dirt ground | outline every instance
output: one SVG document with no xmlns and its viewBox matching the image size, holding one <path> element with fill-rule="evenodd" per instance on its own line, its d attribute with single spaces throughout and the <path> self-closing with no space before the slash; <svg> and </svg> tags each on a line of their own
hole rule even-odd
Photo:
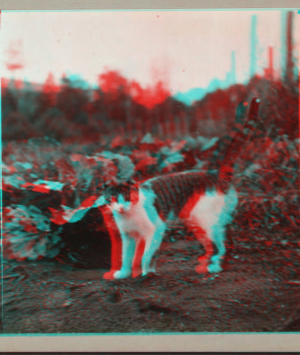
<svg viewBox="0 0 300 355">
<path fill-rule="evenodd" d="M 77 268 L 71 265 L 53 261 L 17 262 L 4 260 L 4 306 L 3 333 L 131 333 L 188 332 L 251 332 L 300 331 L 300 286 L 299 269 L 283 260 L 274 252 L 256 252 L 244 250 L 231 252 L 226 261 L 224 271 L 214 275 L 198 275 L 194 270 L 201 247 L 196 243 L 179 240 L 172 243 L 163 243 L 156 262 L 157 274 L 128 280 L 106 281 L 101 278 L 106 270 Z"/>
</svg>

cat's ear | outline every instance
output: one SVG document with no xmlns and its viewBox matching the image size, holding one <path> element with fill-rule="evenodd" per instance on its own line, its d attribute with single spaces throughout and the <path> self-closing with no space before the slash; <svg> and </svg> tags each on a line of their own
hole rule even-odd
<svg viewBox="0 0 300 355">
<path fill-rule="evenodd" d="M 119 196 L 118 194 L 117 201 L 119 204 L 124 204 L 125 202 L 124 196 L 121 194 Z"/>
</svg>

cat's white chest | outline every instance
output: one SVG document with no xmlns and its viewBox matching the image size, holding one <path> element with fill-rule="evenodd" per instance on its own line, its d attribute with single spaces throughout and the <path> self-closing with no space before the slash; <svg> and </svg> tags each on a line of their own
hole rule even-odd
<svg viewBox="0 0 300 355">
<path fill-rule="evenodd" d="M 134 204 L 128 204 L 120 213 L 120 209 L 118 204 L 118 208 L 112 208 L 112 212 L 114 216 L 117 225 L 120 231 L 129 235 L 135 238 L 144 238 L 151 233 L 155 231 L 156 227 L 157 215 L 153 219 L 153 214 L 151 214 L 151 201 L 146 201 L 146 197 L 140 189 L 139 194 L 139 199 L 138 203 Z"/>
</svg>

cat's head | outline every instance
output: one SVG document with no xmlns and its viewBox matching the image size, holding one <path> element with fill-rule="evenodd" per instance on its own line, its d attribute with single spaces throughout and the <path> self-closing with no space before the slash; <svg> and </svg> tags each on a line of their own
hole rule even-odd
<svg viewBox="0 0 300 355">
<path fill-rule="evenodd" d="M 104 185 L 101 195 L 96 202 L 96 206 L 100 207 L 104 206 L 111 210 L 122 214 L 130 210 L 130 207 L 135 204 L 138 200 L 138 189 L 135 182 L 132 179 L 130 182 L 119 184 L 112 183 Z"/>
<path fill-rule="evenodd" d="M 108 207 L 112 212 L 116 212 L 120 214 L 124 214 L 129 211 L 132 205 L 132 202 L 129 200 L 125 200 L 123 195 L 121 194 L 120 194 L 115 197 L 112 198 L 111 202 L 108 206 Z"/>
</svg>

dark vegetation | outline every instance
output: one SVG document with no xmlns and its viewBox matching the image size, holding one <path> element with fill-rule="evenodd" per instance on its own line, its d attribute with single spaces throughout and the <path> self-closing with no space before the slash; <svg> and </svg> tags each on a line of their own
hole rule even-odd
<svg viewBox="0 0 300 355">
<path fill-rule="evenodd" d="M 136 95 L 128 81 L 116 72 L 109 72 L 100 76 L 99 87 L 95 89 L 82 89 L 84 83 L 63 78 L 60 87 L 55 86 L 50 76 L 44 85 L 37 90 L 32 86 L 28 84 L 19 90 L 15 89 L 14 82 L 6 83 L 2 90 L 2 111 L 3 141 L 20 140 L 47 136 L 60 142 L 75 143 L 107 142 L 118 136 L 129 139 L 141 139 L 145 134 L 150 133 L 161 139 L 180 139 L 186 136 L 202 136 L 209 137 L 222 136 L 230 132 L 234 124 L 234 119 L 237 106 L 240 102 L 250 102 L 253 96 L 260 98 L 262 103 L 260 111 L 261 119 L 267 124 L 271 124 L 291 139 L 298 138 L 299 127 L 298 92 L 298 86 L 295 81 L 291 84 L 285 83 L 280 80 L 272 80 L 262 77 L 255 77 L 246 85 L 234 85 L 225 90 L 218 90 L 205 96 L 202 100 L 194 103 L 192 107 L 188 107 L 172 98 L 161 84 L 157 86 L 151 95 L 145 91 L 142 97 Z M 151 106 L 145 103 L 152 99 Z"/>
</svg>

